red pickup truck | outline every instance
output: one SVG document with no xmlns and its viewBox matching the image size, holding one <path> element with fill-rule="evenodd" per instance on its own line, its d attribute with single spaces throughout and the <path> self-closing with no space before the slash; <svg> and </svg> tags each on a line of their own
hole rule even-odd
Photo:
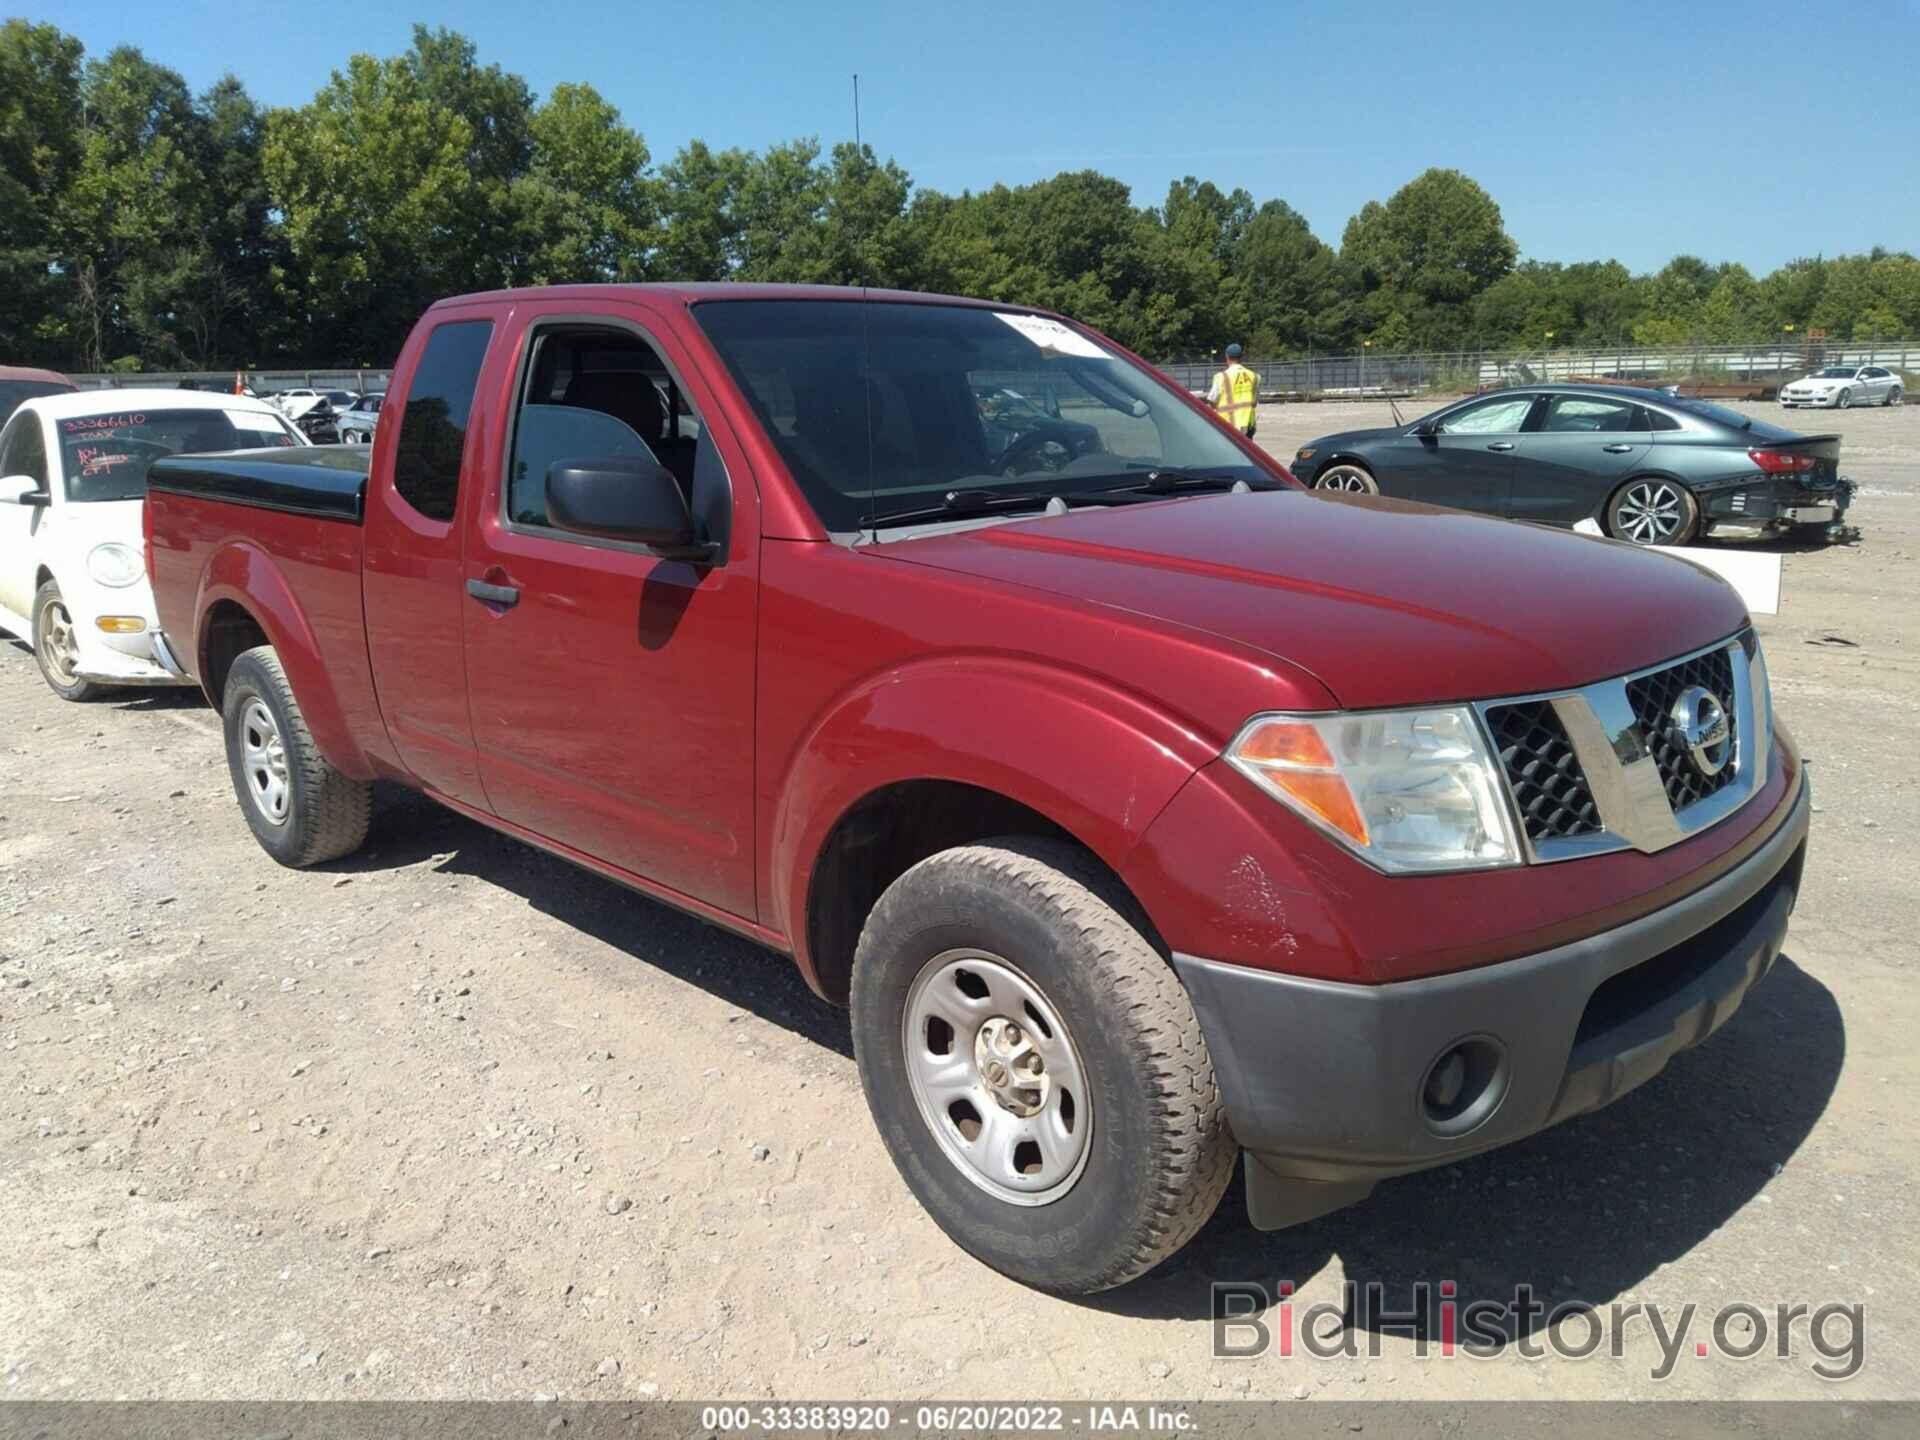
<svg viewBox="0 0 1920 1440">
<path fill-rule="evenodd" d="M 414 785 L 459 812 L 790 955 L 819 994 L 849 1005 L 859 1068 L 876 1123 L 907 1184 L 957 1243 L 1012 1277 L 1063 1294 L 1120 1285 L 1177 1251 L 1208 1218 L 1243 1153 L 1253 1223 L 1274 1229 L 1358 1200 L 1380 1179 L 1458 1160 L 1616 1099 L 1722 1024 L 1777 956 L 1802 873 L 1810 801 L 1800 762 L 1773 714 L 1762 652 L 1736 593 L 1689 563 L 1613 543 L 1385 499 L 1317 496 L 1140 360 L 1072 321 L 1019 308 L 912 294 L 728 285 L 548 288 L 438 303 L 408 339 L 373 447 L 166 458 L 150 473 L 149 562 L 165 641 L 221 714 L 239 806 L 267 852 L 288 866 L 335 860 L 363 842 L 375 779 Z"/>
</svg>

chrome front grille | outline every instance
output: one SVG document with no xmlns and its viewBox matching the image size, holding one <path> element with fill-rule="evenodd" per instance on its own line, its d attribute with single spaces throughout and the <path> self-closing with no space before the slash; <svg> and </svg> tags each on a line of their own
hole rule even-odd
<svg viewBox="0 0 1920 1440">
<path fill-rule="evenodd" d="M 1542 863 L 1632 848 L 1651 854 L 1725 819 L 1760 790 L 1770 759 L 1771 720 L 1764 684 L 1755 686 L 1757 642 L 1749 630 L 1735 638 L 1633 674 L 1571 691 L 1490 701 L 1477 707 L 1505 774 L 1509 797 L 1531 861 Z M 1715 698 L 1729 726 L 1724 751 L 1711 746 L 1707 763 L 1724 752 L 1722 769 L 1709 775 L 1675 725 L 1675 704 L 1695 686 Z"/>
<path fill-rule="evenodd" d="M 1550 701 L 1535 701 L 1486 707 L 1485 717 L 1527 839 L 1534 842 L 1596 833 L 1603 828 L 1590 787 L 1565 730 Z"/>
<path fill-rule="evenodd" d="M 1627 682 L 1627 696 L 1661 776 L 1670 803 L 1677 813 L 1736 781 L 1734 766 L 1728 765 L 1712 776 L 1703 775 L 1691 758 L 1685 745 L 1675 738 L 1670 718 L 1679 696 L 1696 686 L 1712 694 L 1731 719 L 1737 748 L 1738 722 L 1733 693 L 1732 664 L 1725 646 Z"/>
</svg>

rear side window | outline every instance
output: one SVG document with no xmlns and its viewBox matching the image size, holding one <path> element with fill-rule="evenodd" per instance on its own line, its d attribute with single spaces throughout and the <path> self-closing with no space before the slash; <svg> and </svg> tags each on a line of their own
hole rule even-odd
<svg viewBox="0 0 1920 1440">
<path fill-rule="evenodd" d="M 395 456 L 394 484 L 399 495 L 420 514 L 432 519 L 449 522 L 456 512 L 461 464 L 470 409 L 492 330 L 491 320 L 442 323 L 431 334 L 406 396 Z"/>
<path fill-rule="evenodd" d="M 1679 421 L 1661 411 L 1646 408 L 1643 412 L 1648 422 L 1644 428 L 1656 431 L 1669 431 L 1681 429 Z"/>
</svg>

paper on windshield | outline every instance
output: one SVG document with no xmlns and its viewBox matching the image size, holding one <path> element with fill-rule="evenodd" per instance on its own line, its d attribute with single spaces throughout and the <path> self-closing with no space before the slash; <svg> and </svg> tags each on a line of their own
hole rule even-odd
<svg viewBox="0 0 1920 1440">
<path fill-rule="evenodd" d="M 994 312 L 998 318 L 1043 350 L 1060 355 L 1099 359 L 1105 358 L 1105 352 L 1073 329 L 1053 319 L 1032 315 Z"/>
</svg>

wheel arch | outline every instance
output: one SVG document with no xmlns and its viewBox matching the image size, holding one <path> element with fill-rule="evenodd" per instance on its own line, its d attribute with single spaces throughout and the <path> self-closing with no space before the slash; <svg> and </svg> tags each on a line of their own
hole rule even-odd
<svg viewBox="0 0 1920 1440">
<path fill-rule="evenodd" d="M 1065 839 L 1089 855 L 1130 895 L 1121 877 L 1128 855 L 1161 810 L 1218 748 L 1143 700 L 1086 677 L 1040 665 L 979 659 L 919 662 L 854 692 L 800 746 L 770 826 L 769 877 L 763 920 L 786 933 L 808 984 L 828 999 L 844 1001 L 854 944 L 873 904 L 897 875 L 939 850 L 1011 833 Z M 1018 717 L 1018 725 L 981 724 L 981 716 Z M 1099 755 L 1098 766 L 1071 763 L 1073 755 Z M 1145 924 L 1153 918 L 1135 897 Z"/>
<path fill-rule="evenodd" d="M 273 646 L 315 743 L 327 761 L 348 778 L 370 780 L 375 772 L 352 732 L 304 610 L 272 555 L 249 541 L 234 541 L 215 553 L 203 572 L 195 605 L 196 616 L 194 652 L 203 691 L 216 711 L 222 710 L 225 682 L 233 661 L 247 649 L 262 643 Z"/>
</svg>

